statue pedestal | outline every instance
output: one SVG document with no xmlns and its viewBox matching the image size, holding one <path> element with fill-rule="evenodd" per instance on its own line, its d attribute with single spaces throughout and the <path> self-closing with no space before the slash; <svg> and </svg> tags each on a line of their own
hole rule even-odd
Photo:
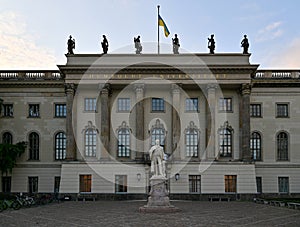
<svg viewBox="0 0 300 227">
<path fill-rule="evenodd" d="M 176 212 L 180 211 L 177 207 L 170 205 L 169 197 L 168 196 L 168 192 L 166 188 L 166 178 L 162 176 L 153 176 L 150 180 L 151 190 L 149 194 L 148 201 L 147 205 L 144 206 L 139 208 L 140 213 L 141 212 L 150 213 L 169 213 Z"/>
</svg>

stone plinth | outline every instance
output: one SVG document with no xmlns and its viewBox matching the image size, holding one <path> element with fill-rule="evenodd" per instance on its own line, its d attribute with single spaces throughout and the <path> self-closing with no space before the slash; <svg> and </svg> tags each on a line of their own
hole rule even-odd
<svg viewBox="0 0 300 227">
<path fill-rule="evenodd" d="M 153 176 L 150 180 L 151 190 L 149 194 L 148 201 L 147 205 L 144 206 L 139 208 L 140 213 L 141 212 L 150 213 L 169 213 L 176 212 L 180 211 L 177 207 L 170 205 L 169 197 L 168 196 L 168 192 L 166 188 L 166 178 L 162 176 Z"/>
</svg>

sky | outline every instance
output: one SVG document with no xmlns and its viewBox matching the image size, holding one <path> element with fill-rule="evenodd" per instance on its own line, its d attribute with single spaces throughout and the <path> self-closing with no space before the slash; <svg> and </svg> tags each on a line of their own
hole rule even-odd
<svg viewBox="0 0 300 227">
<path fill-rule="evenodd" d="M 171 44 L 174 33 L 178 34 L 180 45 L 179 52 L 198 53 L 208 53 L 207 39 L 211 34 L 215 34 L 216 46 L 215 53 L 242 53 L 240 45 L 243 35 L 247 34 L 250 44 L 249 52 L 251 53 L 250 62 L 254 64 L 260 64 L 259 69 L 300 69 L 300 36 L 299 15 L 300 1 L 292 0 L 281 1 L 269 0 L 188 0 L 184 1 L 176 0 L 53 0 L 0 0 L 0 70 L 15 69 L 57 69 L 57 64 L 66 64 L 67 40 L 70 34 L 76 39 L 75 53 L 103 53 L 100 44 L 103 33 L 107 36 L 109 43 L 109 53 L 134 53 L 133 38 L 140 34 L 143 47 L 143 53 L 157 53 L 157 5 L 160 5 L 160 14 L 166 23 L 171 34 L 166 38 L 163 33 L 164 28 L 160 27 L 160 39 L 163 53 L 172 53 Z"/>
</svg>

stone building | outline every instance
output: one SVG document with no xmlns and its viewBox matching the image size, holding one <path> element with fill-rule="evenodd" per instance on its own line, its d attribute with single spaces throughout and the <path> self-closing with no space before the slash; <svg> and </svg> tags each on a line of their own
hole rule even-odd
<svg viewBox="0 0 300 227">
<path fill-rule="evenodd" d="M 300 196 L 300 153 L 298 149 L 300 142 L 300 107 L 299 70 L 259 70 L 258 65 L 250 63 L 248 54 L 182 54 L 178 55 L 162 54 L 145 54 L 141 55 L 121 54 L 96 55 L 90 54 L 67 55 L 67 64 L 58 66 L 58 71 L 0 71 L 0 97 L 3 101 L 1 110 L 0 129 L 2 143 L 27 142 L 27 150 L 19 159 L 11 174 L 3 175 L 1 182 L 3 192 L 51 193 L 56 192 L 77 196 L 83 194 L 90 194 L 102 197 L 146 198 L 149 188 L 150 169 L 148 151 L 155 139 L 159 139 L 165 153 L 168 188 L 173 198 L 188 198 L 203 199 L 222 196 L 236 198 L 244 198 L 258 194 L 273 196 Z"/>
</svg>

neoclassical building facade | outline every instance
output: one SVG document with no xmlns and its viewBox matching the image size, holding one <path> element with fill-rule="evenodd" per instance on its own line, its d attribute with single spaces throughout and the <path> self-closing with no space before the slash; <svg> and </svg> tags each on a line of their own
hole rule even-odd
<svg viewBox="0 0 300 227">
<path fill-rule="evenodd" d="M 67 61 L 65 65 L 58 65 L 57 71 L 0 71 L 0 98 L 2 99 L 0 125 L 1 143 L 27 142 L 26 152 L 20 157 L 12 173 L 4 174 L 1 179 L 1 192 L 50 193 L 58 192 L 64 195 L 92 194 L 99 197 L 146 198 L 149 190 L 149 180 L 151 175 L 148 151 L 158 138 L 164 148 L 166 171 L 168 182 L 167 186 L 172 198 L 186 198 L 203 199 L 214 196 L 223 196 L 237 199 L 262 195 L 269 196 L 299 196 L 300 192 L 300 131 L 299 70 L 258 70 L 259 65 L 250 63 L 248 54 L 235 54 L 145 54 L 141 55 L 125 54 L 108 54 L 102 55 L 84 54 L 66 55 Z"/>
</svg>

